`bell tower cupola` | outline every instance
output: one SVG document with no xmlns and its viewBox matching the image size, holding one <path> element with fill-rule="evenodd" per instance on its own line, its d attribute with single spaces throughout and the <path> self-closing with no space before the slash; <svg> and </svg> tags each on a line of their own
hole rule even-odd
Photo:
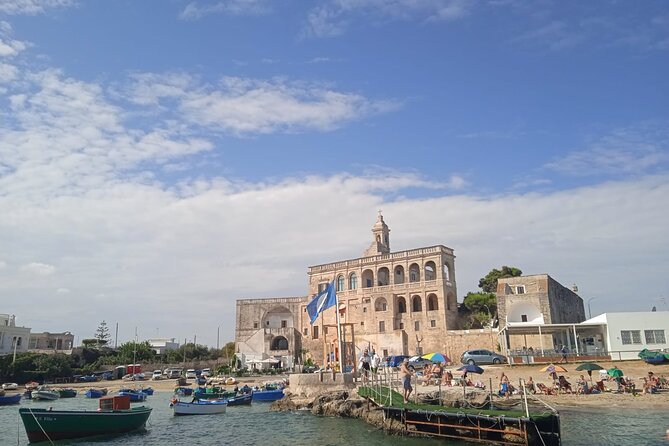
<svg viewBox="0 0 669 446">
<path fill-rule="evenodd" d="M 389 234 L 390 230 L 384 221 L 381 211 L 379 209 L 377 221 L 372 229 L 374 239 L 369 248 L 365 251 L 364 256 L 371 256 L 390 253 L 390 245 Z"/>
</svg>

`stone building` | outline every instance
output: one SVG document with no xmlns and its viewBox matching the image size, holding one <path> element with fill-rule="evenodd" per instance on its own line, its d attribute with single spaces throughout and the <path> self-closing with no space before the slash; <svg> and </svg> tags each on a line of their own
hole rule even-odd
<svg viewBox="0 0 669 446">
<path fill-rule="evenodd" d="M 20 352 L 26 352 L 28 349 L 30 334 L 30 328 L 16 326 L 16 320 L 14 315 L 4 314 L 0 314 L 0 355 L 12 353 L 15 351 Z"/>
<path fill-rule="evenodd" d="M 69 332 L 54 333 L 46 332 L 40 333 L 30 333 L 29 350 L 39 353 L 71 353 L 74 341 L 74 335 Z"/>
<path fill-rule="evenodd" d="M 577 289 L 570 290 L 559 283 L 547 274 L 525 276 L 499 279 L 497 287 L 497 306 L 499 318 L 500 329 L 506 333 L 506 344 L 510 350 L 515 350 L 532 347 L 534 351 L 539 348 L 559 348 L 563 345 L 571 346 L 575 341 L 569 337 L 568 331 L 564 330 L 545 330 L 540 339 L 539 335 L 513 334 L 514 330 L 504 330 L 506 326 L 519 328 L 523 326 L 571 324 L 583 322 L 585 318 L 585 312 L 582 298 L 576 293 Z"/>
<path fill-rule="evenodd" d="M 339 309 L 346 335 L 344 339 L 358 356 L 361 348 L 369 346 L 376 349 L 380 355 L 405 354 L 444 350 L 443 339 L 447 330 L 457 328 L 457 293 L 453 249 L 441 245 L 396 252 L 390 250 L 390 230 L 379 213 L 378 219 L 372 230 L 372 243 L 359 258 L 308 267 L 308 295 L 300 297 L 237 300 L 236 348 L 245 358 L 259 361 L 269 357 L 293 361 L 304 350 L 319 363 L 325 360 L 326 352 L 336 349 L 336 313 L 332 310 L 325 311 L 312 326 L 305 308 L 311 298 L 334 280 L 339 301 Z"/>
</svg>

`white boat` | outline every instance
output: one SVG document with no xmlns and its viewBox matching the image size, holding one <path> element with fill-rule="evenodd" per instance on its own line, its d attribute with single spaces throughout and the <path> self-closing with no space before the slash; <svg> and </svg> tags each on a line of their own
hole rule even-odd
<svg viewBox="0 0 669 446">
<path fill-rule="evenodd" d="M 184 402 L 176 400 L 173 400 L 171 404 L 175 415 L 200 415 L 224 413 L 227 407 L 227 400 L 199 400 L 192 402 Z"/>
<path fill-rule="evenodd" d="M 2 389 L 5 390 L 17 390 L 18 388 L 18 384 L 16 383 L 6 383 L 2 384 Z"/>
<path fill-rule="evenodd" d="M 60 398 L 60 392 L 56 391 L 50 389 L 45 386 L 41 386 L 31 392 L 31 398 L 34 400 L 55 400 Z"/>
</svg>

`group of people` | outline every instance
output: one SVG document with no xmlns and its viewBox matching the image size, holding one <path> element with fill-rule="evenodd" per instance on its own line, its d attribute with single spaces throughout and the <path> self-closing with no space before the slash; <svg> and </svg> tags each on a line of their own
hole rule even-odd
<svg viewBox="0 0 669 446">
<path fill-rule="evenodd" d="M 364 349 L 363 353 L 361 354 L 358 367 L 361 373 L 363 383 L 367 383 L 371 377 L 374 381 L 381 363 L 381 359 L 379 355 L 372 348 L 371 355 L 368 349 Z"/>
</svg>

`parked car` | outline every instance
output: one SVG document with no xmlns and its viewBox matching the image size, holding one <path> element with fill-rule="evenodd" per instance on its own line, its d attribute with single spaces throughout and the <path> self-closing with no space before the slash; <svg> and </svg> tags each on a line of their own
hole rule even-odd
<svg viewBox="0 0 669 446">
<path fill-rule="evenodd" d="M 154 370 L 152 374 L 152 380 L 158 380 L 163 379 L 163 372 L 160 370 Z"/>
<path fill-rule="evenodd" d="M 210 368 L 204 368 L 203 370 L 202 368 L 201 376 L 206 378 L 211 376 L 211 372 Z"/>
<path fill-rule="evenodd" d="M 425 366 L 429 364 L 433 364 L 433 362 L 427 359 L 420 357 L 411 357 L 409 363 L 409 369 L 412 370 L 422 370 Z"/>
<path fill-rule="evenodd" d="M 506 363 L 507 359 L 505 356 L 497 354 L 488 350 L 482 349 L 478 349 L 474 350 L 469 350 L 464 352 L 461 357 L 461 364 L 497 364 Z"/>
<path fill-rule="evenodd" d="M 196 379 L 197 377 L 196 373 L 194 369 L 188 369 L 185 376 L 188 379 Z"/>
<path fill-rule="evenodd" d="M 405 355 L 391 355 L 386 358 L 385 365 L 387 367 L 399 367 L 403 360 L 409 356 Z"/>
<path fill-rule="evenodd" d="M 166 368 L 164 372 L 164 376 L 168 379 L 177 379 L 181 376 L 182 370 L 177 368 Z"/>
</svg>

